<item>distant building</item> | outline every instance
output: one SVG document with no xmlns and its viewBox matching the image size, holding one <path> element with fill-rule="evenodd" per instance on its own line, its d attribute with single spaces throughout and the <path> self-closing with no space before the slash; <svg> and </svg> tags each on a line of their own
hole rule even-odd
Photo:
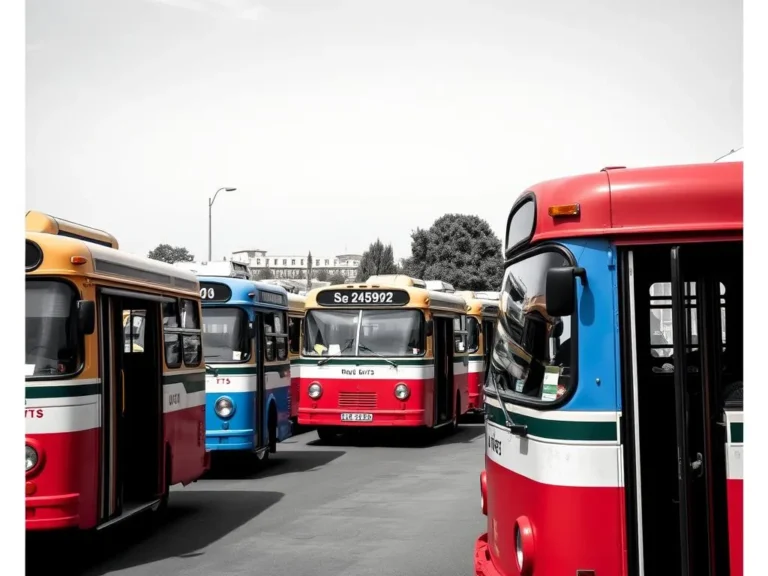
<svg viewBox="0 0 768 576">
<path fill-rule="evenodd" d="M 281 279 L 301 280 L 306 278 L 307 262 L 307 254 L 299 255 L 289 255 L 269 254 L 264 250 L 253 249 L 255 250 L 241 250 L 232 253 L 231 261 L 246 263 L 255 277 L 259 277 L 262 270 L 269 269 L 274 279 Z M 362 255 L 358 254 L 343 254 L 332 256 L 317 256 L 313 254 L 312 275 L 314 279 L 322 269 L 330 276 L 338 273 L 350 280 L 354 280 L 357 275 Z"/>
</svg>

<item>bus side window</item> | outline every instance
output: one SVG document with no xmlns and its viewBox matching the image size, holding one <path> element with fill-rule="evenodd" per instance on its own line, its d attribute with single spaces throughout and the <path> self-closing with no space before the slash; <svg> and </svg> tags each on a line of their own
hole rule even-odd
<svg viewBox="0 0 768 576">
<path fill-rule="evenodd" d="M 181 357 L 180 353 L 181 347 L 181 335 L 179 331 L 179 314 L 177 302 L 167 302 L 163 304 L 163 316 L 164 348 L 165 360 L 167 368 L 178 368 L 181 364 Z"/>
<path fill-rule="evenodd" d="M 274 314 L 263 314 L 264 320 L 264 330 L 265 334 L 264 341 L 264 345 L 265 349 L 264 354 L 264 358 L 267 362 L 271 362 L 275 360 L 275 348 L 274 325 Z"/>
<path fill-rule="evenodd" d="M 182 299 L 182 344 L 184 364 L 189 367 L 195 367 L 200 365 L 202 358 L 201 333 L 200 326 L 199 303 L 192 300 Z"/>
<path fill-rule="evenodd" d="M 464 316 L 453 319 L 454 333 L 454 349 L 455 353 L 464 353 L 466 350 L 467 339 L 466 326 L 466 317 Z"/>
<path fill-rule="evenodd" d="M 146 310 L 124 310 L 124 353 L 144 353 L 144 348 Z"/>
<path fill-rule="evenodd" d="M 286 330 L 285 316 L 285 312 L 280 312 L 278 313 L 274 313 L 275 345 L 277 360 L 286 360 L 288 352 L 288 334 Z"/>
<path fill-rule="evenodd" d="M 301 319 L 297 317 L 289 317 L 289 342 L 290 352 L 293 354 L 299 354 L 300 348 L 300 335 Z"/>
</svg>

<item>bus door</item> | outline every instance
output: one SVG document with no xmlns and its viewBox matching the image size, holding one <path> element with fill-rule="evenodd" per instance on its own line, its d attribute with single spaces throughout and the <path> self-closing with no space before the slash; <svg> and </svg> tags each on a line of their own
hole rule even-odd
<svg viewBox="0 0 768 576">
<path fill-rule="evenodd" d="M 253 329 L 257 360 L 256 389 L 254 396 L 254 451 L 261 451 L 267 448 L 266 433 L 266 382 L 265 361 L 275 358 L 274 338 L 267 337 L 272 328 L 270 323 L 266 321 L 267 313 L 256 312 L 254 316 Z"/>
<path fill-rule="evenodd" d="M 741 381 L 741 324 L 743 306 L 741 302 L 742 270 L 741 243 L 715 243 L 633 249 L 628 256 L 628 283 L 634 355 L 624 356 L 634 372 L 634 387 L 625 388 L 628 440 L 625 449 L 632 464 L 626 471 L 628 498 L 631 572 L 639 575 L 666 572 L 689 576 L 729 574 L 728 496 L 725 487 L 728 467 L 724 395 L 732 381 Z M 726 301 L 731 302 L 726 319 Z"/>
<path fill-rule="evenodd" d="M 157 504 L 164 488 L 161 484 L 163 424 L 159 319 L 159 302 L 131 298 L 114 290 L 104 289 L 99 296 L 102 335 L 101 354 L 103 382 L 101 464 L 101 521 L 117 520 Z"/>
<path fill-rule="evenodd" d="M 453 318 L 433 317 L 434 358 L 435 366 L 434 384 L 435 388 L 435 425 L 439 425 L 452 420 L 453 394 L 453 353 L 454 347 Z"/>
</svg>

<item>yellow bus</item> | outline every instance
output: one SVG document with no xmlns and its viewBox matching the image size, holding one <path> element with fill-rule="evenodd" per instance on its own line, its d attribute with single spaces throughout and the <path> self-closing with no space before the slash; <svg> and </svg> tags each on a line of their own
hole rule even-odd
<svg viewBox="0 0 768 576">
<path fill-rule="evenodd" d="M 324 287 L 311 291 L 307 296 L 301 357 L 299 424 L 317 427 L 321 439 L 329 438 L 349 427 L 427 427 L 458 426 L 458 418 L 466 411 L 468 403 L 467 378 L 466 303 L 457 295 L 428 290 L 423 280 L 398 275 L 370 277 L 366 283 Z"/>
<path fill-rule="evenodd" d="M 305 312 L 306 297 L 292 293 L 288 293 L 288 299 L 289 347 L 289 356 L 291 364 L 291 392 L 290 396 L 291 411 L 291 419 L 294 424 L 298 424 L 299 396 L 300 366 L 299 362 L 302 339 L 302 328 Z"/>
<path fill-rule="evenodd" d="M 192 274 L 166 264 L 122 252 L 112 235 L 36 212 L 28 212 L 26 220 L 25 303 L 26 311 L 25 410 L 26 530 L 88 529 L 104 527 L 145 510 L 165 510 L 171 484 L 195 482 L 209 466 L 204 442 L 205 420 L 205 378 L 200 329 L 201 306 L 198 279 Z M 134 342 L 133 318 L 140 319 L 141 344 Z"/>
<path fill-rule="evenodd" d="M 492 294 L 485 292 L 461 291 L 456 294 L 464 298 L 467 304 L 467 344 L 469 357 L 468 370 L 468 389 L 469 411 L 477 412 L 483 410 L 484 402 L 482 396 L 482 390 L 489 367 L 490 358 L 493 347 L 495 323 L 499 310 L 499 303 L 498 298 L 492 299 Z"/>
</svg>

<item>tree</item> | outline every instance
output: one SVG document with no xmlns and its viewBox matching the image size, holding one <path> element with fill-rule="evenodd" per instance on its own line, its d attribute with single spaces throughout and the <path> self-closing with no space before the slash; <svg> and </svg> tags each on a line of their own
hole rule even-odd
<svg viewBox="0 0 768 576">
<path fill-rule="evenodd" d="M 490 290 L 495 291 L 500 289 L 503 272 L 503 263 L 501 242 L 486 221 L 474 215 L 446 214 L 436 220 L 429 229 L 418 229 L 412 233 L 412 256 L 405 261 L 405 270 L 408 275 L 426 280 L 442 280 L 451 284 L 458 290 Z"/>
<path fill-rule="evenodd" d="M 344 275 L 337 271 L 329 277 L 327 278 L 331 285 L 343 284 L 347 283 L 347 279 Z"/>
<path fill-rule="evenodd" d="M 274 275 L 269 267 L 267 267 L 259 270 L 257 274 L 257 279 L 260 280 L 264 280 L 273 279 Z"/>
<path fill-rule="evenodd" d="M 357 278 L 357 282 L 364 282 L 371 276 L 389 274 L 397 274 L 397 268 L 394 260 L 392 244 L 385 245 L 377 238 L 362 255 L 358 271 Z"/>
<path fill-rule="evenodd" d="M 316 279 L 321 282 L 323 282 L 327 281 L 329 275 L 328 274 L 327 270 L 323 269 L 320 269 L 317 274 Z"/>
<path fill-rule="evenodd" d="M 190 262 L 194 261 L 194 256 L 184 247 L 175 247 L 168 244 L 160 244 L 148 253 L 148 258 L 172 264 L 179 262 Z"/>
</svg>

